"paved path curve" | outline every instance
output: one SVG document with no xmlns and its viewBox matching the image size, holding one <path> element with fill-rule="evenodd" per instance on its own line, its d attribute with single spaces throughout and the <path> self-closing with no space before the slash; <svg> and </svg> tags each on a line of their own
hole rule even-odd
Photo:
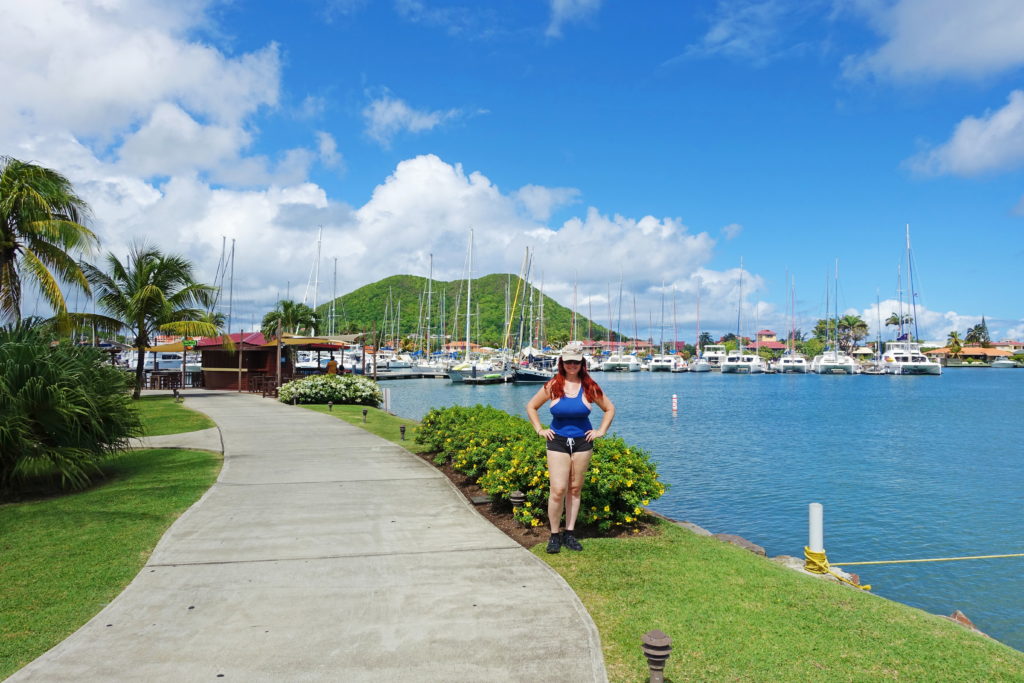
<svg viewBox="0 0 1024 683">
<path fill-rule="evenodd" d="M 560 576 L 477 514 L 443 475 L 403 449 L 337 419 L 248 394 L 200 391 L 187 394 L 187 406 L 205 412 L 220 426 L 226 461 L 217 483 L 167 531 L 144 568 L 124 592 L 81 629 L 8 680 L 13 681 L 417 681 L 606 681 L 598 634 L 582 604 Z M 216 444 L 212 429 L 197 439 Z M 171 437 L 160 437 L 160 445 L 171 445 Z"/>
</svg>

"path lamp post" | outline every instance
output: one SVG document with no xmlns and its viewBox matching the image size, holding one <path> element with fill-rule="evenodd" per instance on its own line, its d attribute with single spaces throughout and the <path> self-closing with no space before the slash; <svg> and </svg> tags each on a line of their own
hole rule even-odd
<svg viewBox="0 0 1024 683">
<path fill-rule="evenodd" d="M 650 683 L 664 683 L 664 670 L 666 662 L 670 655 L 672 639 L 666 634 L 660 630 L 655 629 L 644 634 L 642 638 L 642 650 L 648 661 L 650 676 Z"/>
<path fill-rule="evenodd" d="M 406 425 L 400 425 L 400 428 L 401 440 L 405 440 L 406 429 Z"/>
<path fill-rule="evenodd" d="M 368 409 L 363 407 L 362 411 L 363 423 L 366 423 L 366 419 L 368 411 Z"/>
<path fill-rule="evenodd" d="M 329 413 L 333 411 L 333 401 L 329 401 L 328 404 Z"/>
</svg>

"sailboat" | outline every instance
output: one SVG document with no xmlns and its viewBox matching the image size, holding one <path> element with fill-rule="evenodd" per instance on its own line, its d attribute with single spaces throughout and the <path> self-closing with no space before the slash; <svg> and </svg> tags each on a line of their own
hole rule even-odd
<svg viewBox="0 0 1024 683">
<path fill-rule="evenodd" d="M 909 331 L 903 333 L 902 296 L 902 288 L 899 288 L 900 314 L 899 337 L 894 341 L 886 343 L 882 359 L 882 363 L 888 373 L 895 375 L 941 375 L 941 364 L 928 358 L 922 353 L 920 344 L 909 339 Z M 906 255 L 908 270 L 910 304 L 913 312 L 912 319 L 914 326 L 914 338 L 918 339 L 916 304 L 916 295 L 913 276 L 913 263 L 909 227 L 907 223 L 906 228 Z"/>
<path fill-rule="evenodd" d="M 834 325 L 828 316 L 828 295 L 826 294 L 826 348 L 822 353 L 814 357 L 811 363 L 811 371 L 817 374 L 844 374 L 851 375 L 859 373 L 859 366 L 855 360 L 847 354 L 843 353 L 839 347 L 838 334 L 838 259 L 836 259 L 835 268 L 835 318 Z M 826 292 L 828 291 L 828 281 L 826 276 Z"/>
<path fill-rule="evenodd" d="M 808 364 L 805 358 L 796 351 L 795 346 L 795 286 L 790 282 L 790 304 L 791 318 L 790 331 L 787 342 L 787 348 L 775 366 L 777 372 L 781 373 L 802 374 L 806 374 L 808 370 Z"/>
<path fill-rule="evenodd" d="M 739 293 L 737 319 L 737 338 L 739 345 L 736 350 L 728 352 L 721 364 L 721 373 L 726 374 L 760 374 L 765 372 L 766 364 L 759 354 L 751 353 L 744 348 L 741 333 L 742 294 L 743 274 L 743 263 L 741 258 L 740 268 Z"/>
<path fill-rule="evenodd" d="M 470 354 L 471 346 L 470 338 L 471 328 L 471 298 L 473 251 L 473 229 L 470 230 L 467 258 L 467 285 L 465 321 L 465 344 L 463 361 L 449 369 L 448 376 L 453 383 L 462 383 L 467 378 L 481 377 L 486 374 L 492 373 L 493 369 L 490 363 L 472 359 Z"/>
<path fill-rule="evenodd" d="M 695 346 L 695 358 L 691 359 L 689 366 L 690 372 L 710 372 L 712 369 L 712 363 L 704 355 L 701 345 L 701 330 L 700 326 L 701 308 L 701 282 L 698 277 L 697 286 L 697 313 L 696 330 L 697 338 Z"/>
</svg>

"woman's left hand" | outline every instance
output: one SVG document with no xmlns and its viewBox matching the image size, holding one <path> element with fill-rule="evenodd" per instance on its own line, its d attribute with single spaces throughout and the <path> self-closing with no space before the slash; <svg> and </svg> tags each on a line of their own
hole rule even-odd
<svg viewBox="0 0 1024 683">
<path fill-rule="evenodd" d="M 587 431 L 585 437 L 588 442 L 593 442 L 596 438 L 602 437 L 606 434 L 600 430 L 592 430 Z"/>
</svg>

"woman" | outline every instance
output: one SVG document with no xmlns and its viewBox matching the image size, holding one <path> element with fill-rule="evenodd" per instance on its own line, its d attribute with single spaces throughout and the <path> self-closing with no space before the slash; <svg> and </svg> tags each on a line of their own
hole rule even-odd
<svg viewBox="0 0 1024 683">
<path fill-rule="evenodd" d="M 575 524 L 580 507 L 581 491 L 593 451 L 593 440 L 605 435 L 614 417 L 615 407 L 587 372 L 581 346 L 567 346 L 560 354 L 557 374 L 541 388 L 526 406 L 526 412 L 537 434 L 547 439 L 547 459 L 550 482 L 548 513 L 551 534 L 547 547 L 547 553 L 558 553 L 563 545 L 572 550 L 581 551 L 583 547 L 574 535 Z M 604 412 L 600 428 L 594 431 L 589 419 L 591 403 L 596 403 Z M 544 429 L 537 410 L 549 399 L 552 417 L 551 428 Z M 559 533 L 564 503 L 565 512 L 565 532 Z"/>
</svg>

